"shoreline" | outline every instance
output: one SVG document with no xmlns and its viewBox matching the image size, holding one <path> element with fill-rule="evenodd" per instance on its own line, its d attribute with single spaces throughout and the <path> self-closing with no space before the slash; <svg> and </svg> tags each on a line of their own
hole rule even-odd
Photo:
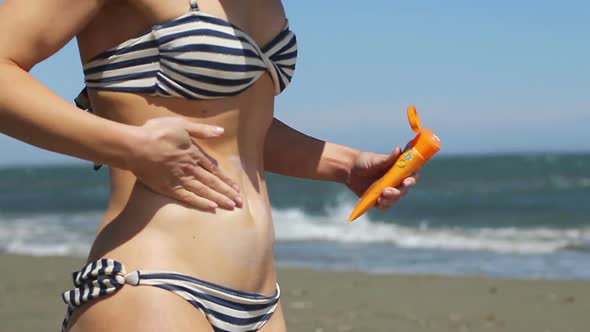
<svg viewBox="0 0 590 332">
<path fill-rule="evenodd" d="M 290 332 L 375 331 L 402 331 L 406 332 L 429 331 L 501 331 L 536 332 L 553 331 L 566 332 L 586 331 L 590 320 L 586 309 L 590 307 L 590 281 L 576 280 L 537 280 L 479 277 L 324 271 L 291 267 L 282 267 L 277 270 L 282 292 L 282 303 Z M 65 307 L 59 294 L 71 286 L 71 272 L 84 265 L 84 258 L 70 257 L 38 257 L 0 254 L 0 263 L 3 271 L 0 284 L 0 331 L 58 331 L 65 311 Z"/>
</svg>

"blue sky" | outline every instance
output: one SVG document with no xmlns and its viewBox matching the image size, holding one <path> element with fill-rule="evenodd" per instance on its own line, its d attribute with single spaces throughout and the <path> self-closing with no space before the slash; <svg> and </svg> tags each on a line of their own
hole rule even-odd
<svg viewBox="0 0 590 332">
<path fill-rule="evenodd" d="M 310 135 L 367 150 L 388 152 L 396 145 L 404 145 L 412 136 L 405 115 L 406 105 L 417 104 L 424 125 L 434 130 L 443 140 L 443 154 L 486 153 L 516 153 L 526 151 L 590 151 L 590 2 L 586 1 L 448 1 L 302 1 L 288 0 L 285 4 L 291 27 L 297 33 L 300 49 L 298 66 L 292 84 L 277 100 L 276 116 L 290 125 Z M 33 69 L 32 74 L 66 99 L 71 100 L 82 86 L 81 68 L 75 44 L 72 42 L 54 56 Z M 68 162 L 75 160 L 39 150 L 0 135 L 1 164 Z"/>
</svg>

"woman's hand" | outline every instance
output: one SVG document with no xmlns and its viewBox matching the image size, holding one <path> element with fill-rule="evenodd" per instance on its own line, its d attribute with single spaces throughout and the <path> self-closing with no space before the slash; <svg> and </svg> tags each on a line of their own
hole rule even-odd
<svg viewBox="0 0 590 332">
<path fill-rule="evenodd" d="M 358 153 L 352 162 L 350 167 L 346 184 L 349 188 L 360 197 L 372 183 L 382 177 L 394 164 L 396 160 L 401 153 L 401 150 L 398 146 L 390 155 L 380 154 L 369 152 L 362 152 Z M 415 185 L 419 178 L 419 173 L 413 176 L 406 178 L 399 187 L 386 187 L 377 201 L 376 207 L 380 209 L 385 209 L 389 208 L 397 202 L 400 198 L 406 194 L 411 187 Z"/>
<path fill-rule="evenodd" d="M 216 161 L 208 155 L 194 142 L 192 138 L 211 139 L 223 135 L 223 128 L 204 124 L 199 124 L 175 117 L 166 117 L 148 120 L 142 127 L 136 127 L 144 145 L 134 148 L 134 154 L 128 159 L 128 169 L 132 171 L 142 183 L 154 191 L 199 209 L 210 210 L 221 207 L 231 210 L 236 206 L 241 207 L 243 202 L 239 195 L 239 186 L 219 168 Z"/>
<path fill-rule="evenodd" d="M 208 126 L 195 124 L 180 118 L 154 119 L 139 127 L 119 123 L 82 112 L 44 86 L 27 72 L 37 64 L 56 52 L 77 35 L 102 12 L 109 1 L 99 1 L 51 0 L 34 2 L 14 0 L 4 0 L 0 5 L 0 132 L 38 147 L 79 158 L 130 170 L 148 187 L 154 191 L 201 209 L 212 209 L 218 206 L 233 208 L 232 200 L 241 206 L 237 190 L 232 188 L 233 182 L 217 167 L 216 163 L 192 142 L 191 136 L 198 138 L 210 138 L 219 136 Z"/>
</svg>

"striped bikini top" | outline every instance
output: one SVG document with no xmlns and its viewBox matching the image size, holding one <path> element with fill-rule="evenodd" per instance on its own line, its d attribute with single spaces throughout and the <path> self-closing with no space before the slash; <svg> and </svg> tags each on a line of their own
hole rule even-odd
<svg viewBox="0 0 590 332">
<path fill-rule="evenodd" d="M 85 84 L 90 89 L 143 93 L 162 96 L 170 96 L 191 99 L 212 99 L 238 95 L 256 82 L 264 73 L 269 72 L 275 86 L 275 95 L 283 91 L 290 82 L 295 69 L 297 53 L 297 44 L 295 36 L 286 23 L 282 31 L 263 47 L 259 47 L 252 37 L 236 26 L 227 21 L 199 11 L 197 0 L 191 0 L 191 11 L 165 23 L 153 26 L 139 35 L 99 54 L 84 65 Z"/>
</svg>

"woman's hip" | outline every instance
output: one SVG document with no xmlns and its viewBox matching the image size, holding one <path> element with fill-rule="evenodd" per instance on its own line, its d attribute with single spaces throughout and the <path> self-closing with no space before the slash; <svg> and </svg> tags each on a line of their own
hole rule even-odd
<svg viewBox="0 0 590 332">
<path fill-rule="evenodd" d="M 231 331 L 256 331 L 265 325 L 271 318 L 279 306 L 280 290 L 277 283 L 274 292 L 267 294 L 262 294 L 240 291 L 197 278 L 172 271 L 159 270 L 153 271 L 143 270 L 129 271 L 122 262 L 111 259 L 100 259 L 89 263 L 73 274 L 74 288 L 61 294 L 68 308 L 63 324 L 63 331 L 100 331 L 113 328 L 127 330 L 158 331 L 164 330 L 185 331 L 212 331 L 211 326 L 216 330 Z"/>
</svg>

